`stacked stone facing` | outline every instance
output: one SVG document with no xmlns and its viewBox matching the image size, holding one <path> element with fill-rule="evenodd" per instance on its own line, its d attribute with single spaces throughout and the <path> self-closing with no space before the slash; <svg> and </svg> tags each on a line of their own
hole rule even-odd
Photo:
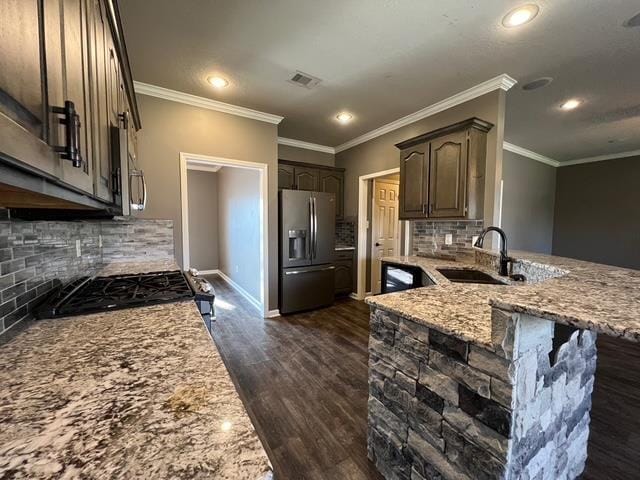
<svg viewBox="0 0 640 480">
<path fill-rule="evenodd" d="M 554 324 L 548 321 L 493 309 L 492 348 L 466 342 L 405 318 L 373 308 L 370 321 L 371 333 L 369 347 L 368 455 L 385 478 L 402 480 L 443 479 L 573 479 L 583 470 L 587 444 L 590 404 L 596 356 L 595 333 L 576 330 L 563 345 L 553 345 Z"/>
</svg>

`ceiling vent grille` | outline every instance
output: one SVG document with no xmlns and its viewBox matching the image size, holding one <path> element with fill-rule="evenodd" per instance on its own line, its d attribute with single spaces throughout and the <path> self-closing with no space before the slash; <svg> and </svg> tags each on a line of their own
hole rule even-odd
<svg viewBox="0 0 640 480">
<path fill-rule="evenodd" d="M 289 82 L 302 87 L 309 89 L 311 89 L 318 85 L 322 81 L 318 78 L 300 71 L 296 71 L 294 75 L 288 80 Z"/>
</svg>

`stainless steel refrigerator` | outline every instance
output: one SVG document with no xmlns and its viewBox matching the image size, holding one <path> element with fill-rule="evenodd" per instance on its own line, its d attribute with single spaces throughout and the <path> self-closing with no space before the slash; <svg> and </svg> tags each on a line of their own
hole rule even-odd
<svg viewBox="0 0 640 480">
<path fill-rule="evenodd" d="M 333 263 L 335 247 L 335 196 L 329 193 L 288 190 L 281 190 L 279 200 L 280 228 L 280 312 L 284 314 L 332 305 L 334 299 L 334 267 Z"/>
</svg>

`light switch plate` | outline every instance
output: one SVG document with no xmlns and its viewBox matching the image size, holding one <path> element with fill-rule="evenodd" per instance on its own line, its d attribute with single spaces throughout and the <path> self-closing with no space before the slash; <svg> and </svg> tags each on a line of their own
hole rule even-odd
<svg viewBox="0 0 640 480">
<path fill-rule="evenodd" d="M 452 238 L 452 234 L 445 234 L 445 245 L 451 245 L 453 242 Z"/>
<path fill-rule="evenodd" d="M 81 256 L 81 242 L 78 238 L 76 241 L 76 256 L 79 257 Z"/>
</svg>

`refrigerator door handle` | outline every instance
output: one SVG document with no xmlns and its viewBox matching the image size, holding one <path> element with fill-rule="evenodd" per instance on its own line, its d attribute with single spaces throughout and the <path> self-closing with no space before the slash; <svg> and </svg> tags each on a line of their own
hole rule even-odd
<svg viewBox="0 0 640 480">
<path fill-rule="evenodd" d="M 312 197 L 309 197 L 309 234 L 307 238 L 308 242 L 307 259 L 312 260 L 313 258 L 313 238 L 314 234 L 313 215 L 313 201 Z"/>
<path fill-rule="evenodd" d="M 334 270 L 336 266 L 329 266 L 320 269 L 306 270 L 293 270 L 285 271 L 284 274 L 287 275 L 294 275 L 308 273 L 312 273 L 321 271 L 325 271 Z"/>
<path fill-rule="evenodd" d="M 316 197 L 311 197 L 311 205 L 313 205 L 311 217 L 311 221 L 313 222 L 313 233 L 311 239 L 313 245 L 311 248 L 313 258 L 316 258 L 316 244 L 318 232 L 318 218 L 316 215 Z"/>
</svg>

